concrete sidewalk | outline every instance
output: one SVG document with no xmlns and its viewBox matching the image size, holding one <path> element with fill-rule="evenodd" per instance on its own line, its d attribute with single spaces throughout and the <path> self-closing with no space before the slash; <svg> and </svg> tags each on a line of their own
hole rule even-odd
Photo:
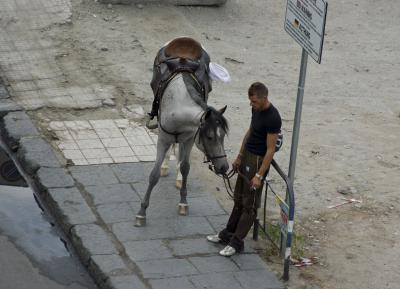
<svg viewBox="0 0 400 289">
<path fill-rule="evenodd" d="M 134 227 L 134 217 L 139 208 L 142 195 L 146 187 L 146 182 L 153 163 L 147 162 L 77 166 L 62 166 L 50 146 L 43 140 L 27 115 L 22 110 L 5 114 L 1 121 L 2 135 L 8 145 L 16 151 L 19 161 L 35 182 L 39 195 L 71 241 L 81 260 L 88 269 L 100 288 L 124 289 L 157 288 L 163 289 L 194 288 L 236 288 L 241 289 L 262 288 L 266 289 L 285 288 L 282 284 L 252 248 L 247 247 L 244 253 L 228 258 L 219 256 L 218 251 L 223 247 L 206 242 L 205 236 L 219 231 L 227 220 L 227 215 L 216 199 L 202 188 L 201 181 L 192 176 L 189 187 L 189 196 L 190 212 L 189 216 L 177 216 L 177 204 L 179 193 L 174 186 L 174 179 L 172 175 L 162 179 L 153 192 L 151 204 L 148 210 L 148 225 L 141 228 Z"/>
</svg>

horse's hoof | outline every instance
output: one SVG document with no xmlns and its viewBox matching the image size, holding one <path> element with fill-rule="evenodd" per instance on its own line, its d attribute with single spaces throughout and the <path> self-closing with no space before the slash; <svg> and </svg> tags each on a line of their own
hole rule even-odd
<svg viewBox="0 0 400 289">
<path fill-rule="evenodd" d="M 160 175 L 161 177 L 165 177 L 169 175 L 169 173 L 168 168 L 161 168 L 160 171 Z"/>
<path fill-rule="evenodd" d="M 136 217 L 135 226 L 138 227 L 142 227 L 146 225 L 146 217 L 144 216 L 137 215 Z"/>
<path fill-rule="evenodd" d="M 187 216 L 188 214 L 189 207 L 188 204 L 179 203 L 178 207 L 178 211 L 179 215 L 183 216 Z"/>
<path fill-rule="evenodd" d="M 182 180 L 176 180 L 176 187 L 177 189 L 181 189 L 182 185 Z"/>
</svg>

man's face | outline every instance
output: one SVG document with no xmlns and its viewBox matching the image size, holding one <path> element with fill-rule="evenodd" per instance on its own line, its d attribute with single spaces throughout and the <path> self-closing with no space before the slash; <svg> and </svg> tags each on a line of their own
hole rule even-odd
<svg viewBox="0 0 400 289">
<path fill-rule="evenodd" d="M 260 111 L 264 109 L 266 102 L 267 98 L 265 97 L 259 97 L 255 95 L 251 95 L 249 96 L 250 106 L 256 111 Z"/>
</svg>

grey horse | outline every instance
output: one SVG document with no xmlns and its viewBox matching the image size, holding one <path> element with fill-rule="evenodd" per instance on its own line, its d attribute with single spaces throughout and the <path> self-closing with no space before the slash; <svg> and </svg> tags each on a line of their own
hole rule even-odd
<svg viewBox="0 0 400 289">
<path fill-rule="evenodd" d="M 180 171 L 182 175 L 182 185 L 180 191 L 180 201 L 178 207 L 178 211 L 180 215 L 187 215 L 188 211 L 187 194 L 187 178 L 190 168 L 189 157 L 194 144 L 204 153 L 207 160 L 212 163 L 213 170 L 217 174 L 224 174 L 229 168 L 224 148 L 224 138 L 228 131 L 228 125 L 226 120 L 223 116 L 227 106 L 219 110 L 209 106 L 204 101 L 198 88 L 198 84 L 192 75 L 187 72 L 182 72 L 176 74 L 169 83 L 164 92 L 161 99 L 158 121 L 159 131 L 157 146 L 157 154 L 155 164 L 150 174 L 147 190 L 136 218 L 135 226 L 144 226 L 146 223 L 146 210 L 149 205 L 150 196 L 153 189 L 160 177 L 160 171 L 161 165 L 170 146 L 175 143 L 179 143 L 179 155 Z"/>
</svg>

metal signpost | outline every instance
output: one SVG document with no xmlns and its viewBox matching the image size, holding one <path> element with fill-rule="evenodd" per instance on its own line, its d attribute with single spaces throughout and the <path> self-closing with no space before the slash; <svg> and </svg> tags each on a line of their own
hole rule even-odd
<svg viewBox="0 0 400 289">
<path fill-rule="evenodd" d="M 321 60 L 325 28 L 327 8 L 328 4 L 325 0 L 287 0 L 287 5 L 285 23 L 285 31 L 303 48 L 302 53 L 296 105 L 289 166 L 288 177 L 291 186 L 293 189 L 297 151 L 299 136 L 304 89 L 307 66 L 308 55 L 310 55 L 316 62 L 320 64 Z M 287 190 L 286 202 L 288 200 L 291 208 L 286 216 L 287 224 L 287 231 L 286 238 L 282 238 L 281 241 L 286 246 L 280 246 L 285 248 L 284 253 L 285 262 L 284 263 L 284 274 L 283 279 L 289 280 L 289 268 L 291 253 L 291 246 L 294 221 L 294 195 L 290 198 Z M 289 202 L 292 198 L 292 203 Z"/>
<path fill-rule="evenodd" d="M 318 63 L 321 63 L 322 50 L 323 46 L 327 8 L 328 4 L 323 0 L 287 0 L 287 6 L 285 24 L 285 30 L 303 47 L 302 54 L 299 80 L 296 106 L 294 123 L 289 168 L 289 178 L 293 183 L 296 160 L 300 126 L 302 105 L 304 92 L 304 88 L 307 66 L 308 54 Z"/>
</svg>

